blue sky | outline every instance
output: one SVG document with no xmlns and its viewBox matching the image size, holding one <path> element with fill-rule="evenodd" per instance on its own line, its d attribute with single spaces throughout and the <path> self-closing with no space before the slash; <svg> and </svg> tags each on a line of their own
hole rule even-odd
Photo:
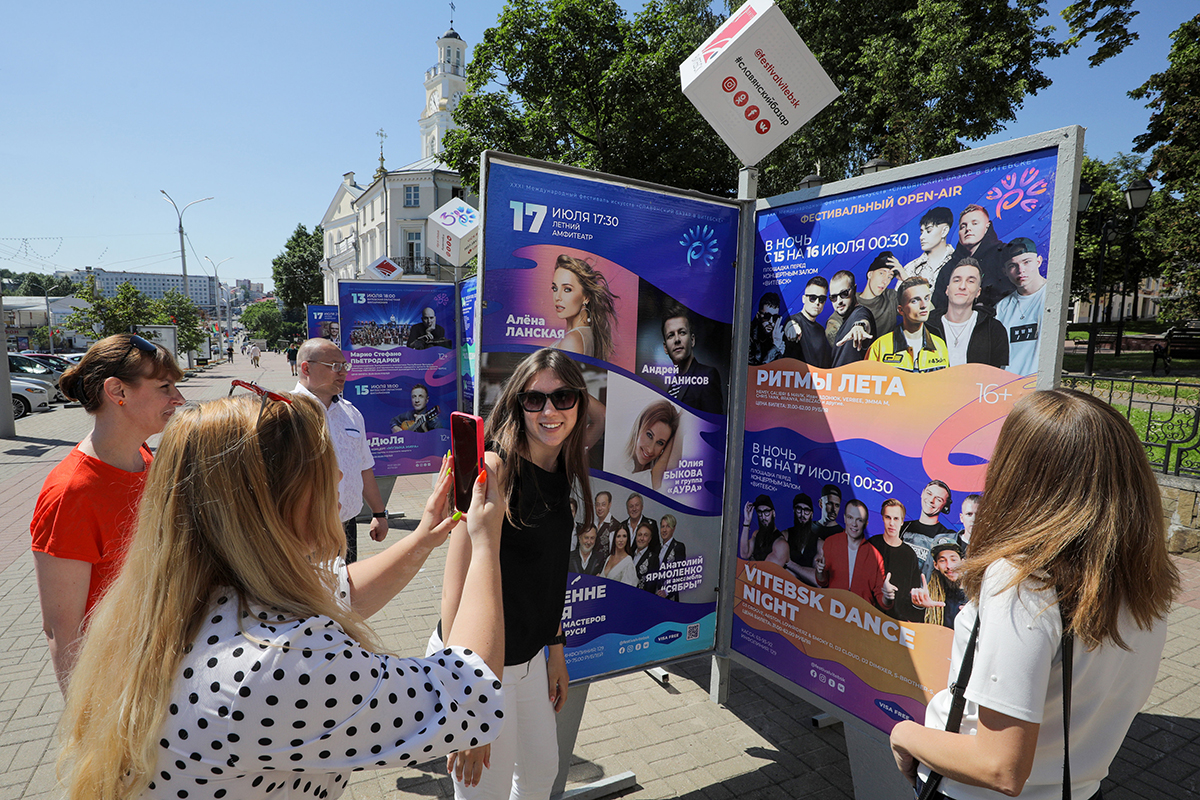
<svg viewBox="0 0 1200 800">
<path fill-rule="evenodd" d="M 112 270 L 173 271 L 179 269 L 177 217 L 158 190 L 165 189 L 180 205 L 212 195 L 185 213 L 189 274 L 209 271 L 206 255 L 217 261 L 232 257 L 221 269 L 222 280 L 245 278 L 270 284 L 270 262 L 296 226 L 318 224 L 345 172 L 354 171 L 364 186 L 378 164 L 378 129 L 386 130 L 385 155 L 391 169 L 420 157 L 417 120 L 424 104 L 423 73 L 436 62 L 435 41 L 450 25 L 450 4 L 348 0 L 335 4 L 294 1 L 172 3 L 117 0 L 102 4 L 67 0 L 57 3 L 15 3 L 4 11 L 6 35 L 0 54 L 0 266 L 20 271 L 101 267 Z M 1194 12 L 1192 3 L 1141 0 L 1135 26 L 1142 38 L 1124 54 L 1097 69 L 1089 69 L 1083 52 L 1042 65 L 1055 84 L 1026 102 L 1015 123 L 985 144 L 1072 124 L 1085 125 L 1088 154 L 1104 159 L 1132 148 L 1132 138 L 1145 130 L 1149 112 L 1124 94 L 1167 65 L 1170 33 Z M 498 17 L 503 0 L 457 0 L 453 26 L 471 46 Z M 1051 0 L 1051 23 L 1062 25 L 1057 13 L 1066 0 Z M 642 7 L 636 0 L 621 0 L 628 10 Z"/>
</svg>

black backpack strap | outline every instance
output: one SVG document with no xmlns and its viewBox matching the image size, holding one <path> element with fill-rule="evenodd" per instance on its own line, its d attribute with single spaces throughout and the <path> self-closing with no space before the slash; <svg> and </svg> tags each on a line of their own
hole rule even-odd
<svg viewBox="0 0 1200 800">
<path fill-rule="evenodd" d="M 957 733 L 960 727 L 965 705 L 965 689 L 969 682 L 972 670 L 980 624 L 978 614 L 965 650 L 957 678 L 950 688 L 953 698 L 946 725 L 946 731 Z M 943 776 L 939 773 L 932 770 L 924 785 L 918 800 L 930 800 L 936 793 Z"/>
<path fill-rule="evenodd" d="M 1072 634 L 1064 630 L 1062 638 L 1063 710 L 1064 757 L 1063 768 L 1063 783 L 1062 794 L 1063 800 L 1070 800 L 1071 796 L 1070 759 L 1069 754 L 1069 737 L 1071 702 L 1071 693 L 1073 658 L 1073 644 L 1074 638 Z"/>
</svg>

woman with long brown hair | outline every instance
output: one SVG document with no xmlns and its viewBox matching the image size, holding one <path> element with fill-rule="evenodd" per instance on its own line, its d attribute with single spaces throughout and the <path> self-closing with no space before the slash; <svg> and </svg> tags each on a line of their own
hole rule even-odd
<svg viewBox="0 0 1200 800">
<path fill-rule="evenodd" d="M 505 665 L 505 730 L 493 744 L 450 756 L 447 767 L 454 778 L 455 796 L 472 798 L 549 797 L 558 768 L 555 714 L 566 700 L 568 680 L 561 623 L 574 521 L 569 502 L 572 495 L 579 499 L 585 529 L 593 524 L 593 509 L 585 445 L 585 426 L 590 400 L 582 372 L 566 353 L 545 347 L 522 360 L 507 381 L 486 423 L 486 464 L 494 473 L 508 508 L 496 531 L 500 541 L 500 565 L 504 599 Z M 457 596 L 448 589 L 443 595 L 441 620 L 429 643 L 433 650 L 462 620 Z M 455 534 L 447 554 L 447 577 L 464 568 L 471 554 L 471 540 Z"/>
<path fill-rule="evenodd" d="M 478 481 L 462 535 L 471 539 L 472 562 L 454 578 L 464 614 L 438 657 L 407 660 L 384 654 L 364 620 L 403 585 L 405 540 L 436 547 L 450 529 L 447 498 L 451 485 L 448 458 L 416 531 L 377 556 L 343 567 L 346 542 L 338 518 L 338 464 L 321 405 L 306 396 L 262 393 L 184 407 L 168 426 L 149 476 L 125 566 L 93 615 L 67 695 L 62 755 L 70 800 L 145 798 L 259 798 L 293 796 L 340 797 L 353 770 L 406 765 L 491 740 L 501 724 L 499 680 L 504 647 L 494 518 L 503 512 L 485 477 Z"/>
<path fill-rule="evenodd" d="M 81 360 L 63 375 L 59 385 L 68 398 L 81 403 L 93 420 L 93 429 L 48 476 L 39 495 L 31 524 L 32 544 L 44 629 L 60 690 L 65 694 L 88 614 L 119 571 L 152 457 L 145 440 L 160 432 L 184 400 L 175 384 L 184 376 L 172 353 L 136 334 L 117 334 L 95 342 Z"/>
<path fill-rule="evenodd" d="M 912 782 L 928 780 L 931 770 L 945 777 L 936 796 L 966 800 L 996 797 L 995 793 L 1048 800 L 1061 797 L 1064 780 L 1064 648 L 1069 648 L 1070 795 L 1077 800 L 1094 797 L 1130 725 L 1152 690 L 1166 637 L 1166 617 L 1179 585 L 1179 575 L 1167 552 L 1159 490 L 1141 442 L 1127 421 L 1106 403 L 1079 392 L 1061 389 L 1036 392 L 1017 403 L 1002 427 L 987 473 L 984 491 L 961 580 L 969 601 L 957 615 L 949 680 L 956 681 L 970 642 L 976 642 L 958 733 L 945 730 L 954 700 L 951 688 L 938 693 L 928 705 L 925 724 L 903 721 L 892 730 L 891 745 L 899 768 Z"/>
<path fill-rule="evenodd" d="M 606 277 L 585 261 L 564 254 L 557 256 L 551 288 L 557 317 L 567 326 L 566 333 L 552 347 L 603 360 L 609 360 L 613 347 L 612 330 L 616 317 L 615 304 L 616 296 L 610 291 Z"/>
</svg>

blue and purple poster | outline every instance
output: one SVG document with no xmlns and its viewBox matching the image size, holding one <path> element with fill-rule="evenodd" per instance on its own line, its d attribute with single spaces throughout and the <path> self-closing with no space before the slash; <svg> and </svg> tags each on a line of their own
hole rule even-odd
<svg viewBox="0 0 1200 800">
<path fill-rule="evenodd" d="M 725 453 L 739 211 L 735 202 L 686 196 L 624 184 L 611 177 L 583 176 L 537 162 L 515 162 L 493 155 L 486 169 L 479 392 L 484 414 L 493 405 L 507 377 L 524 357 L 542 346 L 570 351 L 583 370 L 596 414 L 589 452 L 595 519 L 587 526 L 579 499 L 563 623 L 567 639 L 566 655 L 573 679 L 626 670 L 714 647 L 721 546 L 721 514 L 726 472 Z"/>
<path fill-rule="evenodd" d="M 374 282 L 339 282 L 340 346 L 352 368 L 345 389 L 347 396 L 363 414 L 377 476 L 435 473 L 449 447 L 449 416 L 457 407 L 458 360 L 454 316 L 457 310 L 454 284 Z"/>
<path fill-rule="evenodd" d="M 330 305 L 306 305 L 307 331 L 307 338 L 324 338 L 337 342 L 340 338 L 340 331 L 338 317 L 338 307 Z"/>
<path fill-rule="evenodd" d="M 922 719 L 929 698 L 946 685 L 953 620 L 960 594 L 958 568 L 967 550 L 988 460 L 1001 425 L 1015 402 L 1036 387 L 1039 347 L 1057 347 L 1056 333 L 1043 335 L 1050 313 L 1064 298 L 1047 296 L 1049 269 L 1061 276 L 1066 266 L 1049 262 L 1054 210 L 1055 189 L 1070 191 L 1072 175 L 1058 175 L 1058 148 L 1048 148 L 787 205 L 760 204 L 757 220 L 737 562 L 731 648 L 887 732 L 900 719 Z"/>
<path fill-rule="evenodd" d="M 462 376 L 461 411 L 473 413 L 475 396 L 475 389 L 478 373 L 478 349 L 475 333 L 475 329 L 478 276 L 473 275 L 460 282 L 459 291 L 462 318 L 462 340 L 460 356 L 460 365 Z"/>
</svg>

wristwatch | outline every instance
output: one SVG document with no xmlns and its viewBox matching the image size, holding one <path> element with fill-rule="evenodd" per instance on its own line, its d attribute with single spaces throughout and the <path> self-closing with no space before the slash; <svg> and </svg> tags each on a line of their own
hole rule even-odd
<svg viewBox="0 0 1200 800">
<path fill-rule="evenodd" d="M 376 519 L 387 519 L 389 515 L 386 508 L 381 512 L 377 512 L 372 515 Z"/>
</svg>

